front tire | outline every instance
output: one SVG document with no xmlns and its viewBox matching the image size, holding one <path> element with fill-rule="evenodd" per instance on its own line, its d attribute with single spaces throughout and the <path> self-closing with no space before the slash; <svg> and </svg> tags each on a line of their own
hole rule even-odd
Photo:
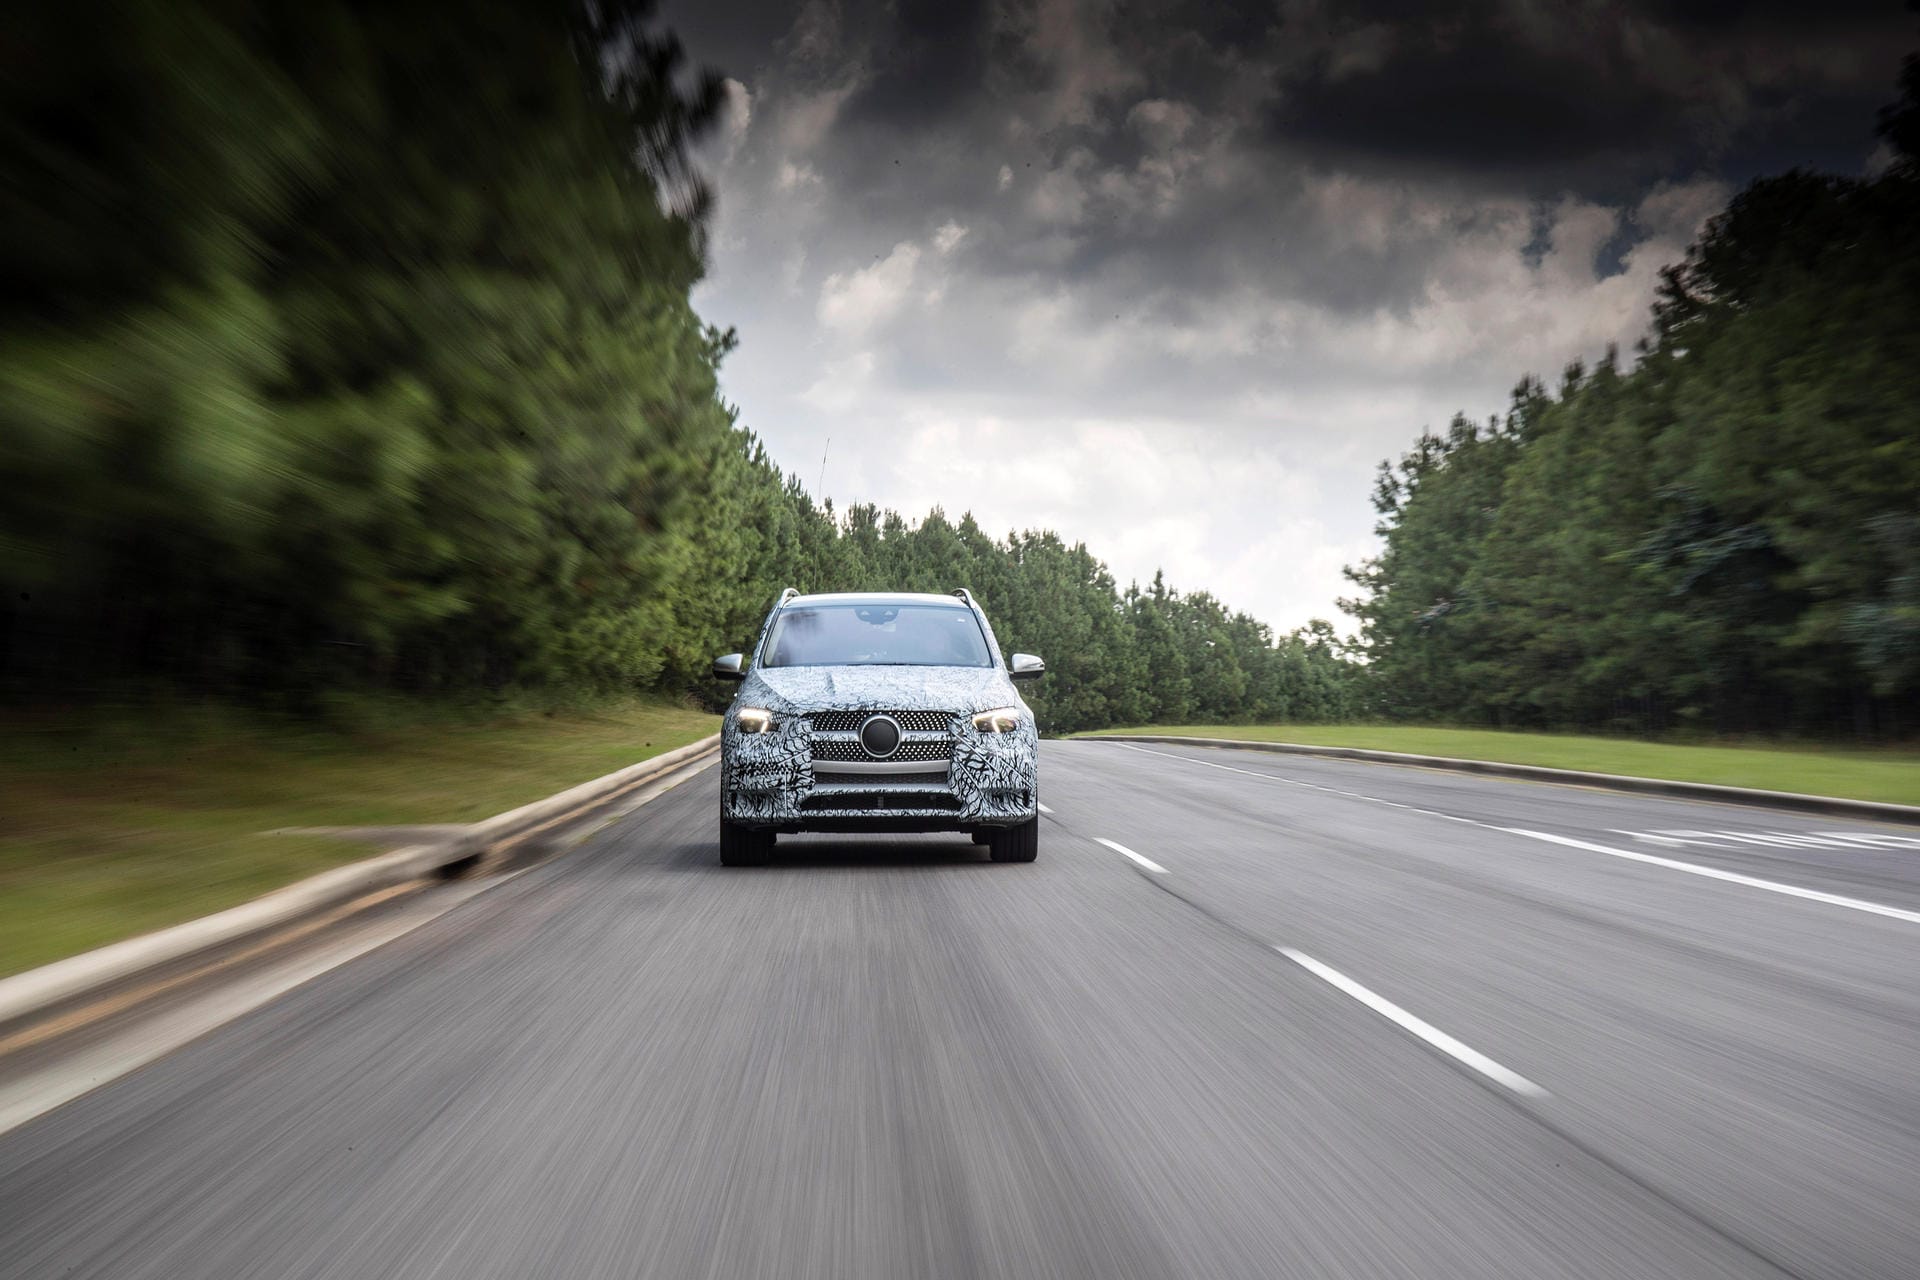
<svg viewBox="0 0 1920 1280">
<path fill-rule="evenodd" d="M 724 866 L 747 866 L 758 867 L 767 865 L 776 839 L 776 832 L 748 827 L 721 819 L 720 827 L 720 863 Z"/>
<path fill-rule="evenodd" d="M 1011 827 L 996 829 L 990 833 L 989 845 L 990 859 L 995 862 L 1033 862 L 1037 856 L 1037 843 L 1039 824 L 1037 816 L 1027 821 Z"/>
</svg>

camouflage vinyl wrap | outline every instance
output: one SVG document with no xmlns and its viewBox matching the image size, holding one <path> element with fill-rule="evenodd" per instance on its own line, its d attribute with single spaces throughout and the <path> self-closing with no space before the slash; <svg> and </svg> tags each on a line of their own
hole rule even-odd
<svg viewBox="0 0 1920 1280">
<path fill-rule="evenodd" d="M 1011 825 L 1037 816 L 1037 733 L 1031 712 L 1000 668 L 903 667 L 797 667 L 752 670 L 723 722 L 722 777 L 723 817 L 748 824 L 800 828 L 823 821 L 842 826 L 869 818 L 894 830 L 922 823 L 932 829 Z M 852 728 L 875 713 L 913 713 L 897 756 L 925 762 L 912 775 L 843 773 L 834 764 L 870 760 Z M 971 721 L 978 711 L 1016 708 L 1021 722 L 1009 733 L 983 733 Z M 767 733 L 743 732 L 737 724 L 740 708 L 766 709 L 777 718 L 777 728 Z M 819 761 L 819 769 L 839 780 L 816 782 L 814 751 L 815 740 L 834 743 L 836 757 Z M 813 716 L 829 712 L 843 730 L 816 730 Z"/>
</svg>

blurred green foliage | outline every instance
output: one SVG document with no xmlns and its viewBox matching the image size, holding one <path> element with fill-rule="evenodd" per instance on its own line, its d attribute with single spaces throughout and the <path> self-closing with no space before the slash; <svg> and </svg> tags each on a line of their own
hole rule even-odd
<svg viewBox="0 0 1920 1280">
<path fill-rule="evenodd" d="M 62 704 L 209 696 L 315 716 L 367 694 L 460 698 L 656 691 L 716 696 L 704 672 L 714 652 L 743 644 L 779 586 L 976 589 L 1007 644 L 1047 655 L 1054 669 L 1038 698 L 1056 729 L 1169 717 L 1335 719 L 1353 710 L 1353 672 L 1324 624 L 1284 639 L 1204 594 L 1119 590 L 1096 558 L 1047 532 L 996 538 L 937 513 L 917 525 L 864 506 L 836 519 L 783 474 L 717 395 L 716 369 L 734 339 L 702 323 L 687 299 L 701 272 L 705 194 L 689 167 L 687 145 L 716 116 L 720 80 L 688 70 L 675 40 L 650 28 L 647 0 L 479 0 L 459 7 L 394 0 L 260 6 L 217 0 L 77 0 L 12 14 L 0 54 L 0 463 L 0 681 L 8 700 Z"/>
<path fill-rule="evenodd" d="M 1630 370 L 1611 354 L 1595 368 L 1569 367 L 1557 391 L 1523 380 L 1504 418 L 1481 426 L 1457 416 L 1445 436 L 1427 435 L 1395 467 L 1382 463 L 1375 500 L 1385 550 L 1352 571 L 1376 709 L 1398 718 L 1514 725 L 1911 735 L 1920 729 L 1920 158 L 1913 150 L 1920 111 L 1920 61 L 1907 60 L 1904 100 L 1881 116 L 1894 164 L 1871 180 L 1793 173 L 1752 182 L 1707 228 L 1684 262 L 1666 270 L 1649 341 Z"/>
</svg>

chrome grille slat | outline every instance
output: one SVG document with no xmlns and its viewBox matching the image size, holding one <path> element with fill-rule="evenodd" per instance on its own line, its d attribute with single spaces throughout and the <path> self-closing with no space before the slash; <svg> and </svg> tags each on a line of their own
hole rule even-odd
<svg viewBox="0 0 1920 1280">
<path fill-rule="evenodd" d="M 905 732 L 943 732 L 948 729 L 956 713 L 936 710 L 910 710 L 830 710 L 811 713 L 809 717 L 816 732 L 855 732 L 870 717 L 877 714 L 892 717 Z"/>
</svg>

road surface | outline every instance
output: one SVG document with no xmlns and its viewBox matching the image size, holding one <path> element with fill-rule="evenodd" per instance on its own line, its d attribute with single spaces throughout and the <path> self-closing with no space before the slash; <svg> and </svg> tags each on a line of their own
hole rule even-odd
<svg viewBox="0 0 1920 1280">
<path fill-rule="evenodd" d="M 964 837 L 787 837 L 765 871 L 716 866 L 714 770 L 666 794 L 563 857 L 510 880 L 136 1072 L 0 1137 L 0 1274 L 9 1277 L 1369 1277 L 1907 1277 L 1920 1266 L 1920 832 L 1401 768 L 1206 749 L 1077 741 L 1045 743 L 1040 862 L 993 866 Z"/>
</svg>

